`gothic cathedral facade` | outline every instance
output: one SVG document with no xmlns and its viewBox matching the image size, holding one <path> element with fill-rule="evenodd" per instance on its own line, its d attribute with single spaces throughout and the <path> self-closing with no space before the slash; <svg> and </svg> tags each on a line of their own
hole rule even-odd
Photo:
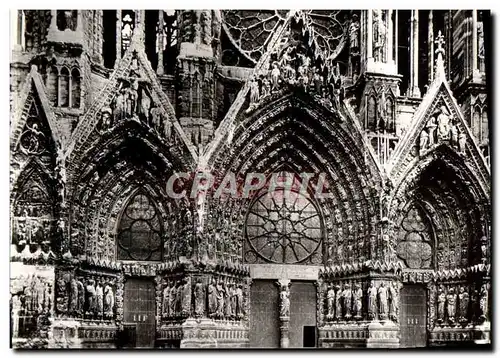
<svg viewBox="0 0 500 358">
<path fill-rule="evenodd" d="M 490 11 L 473 10 L 22 10 L 11 13 L 16 35 L 12 44 L 10 142 L 10 290 L 11 340 L 13 348 L 390 348 L 491 345 L 491 202 L 489 61 L 492 57 Z M 291 189 L 295 196 L 268 196 L 269 186 L 256 189 L 251 197 L 232 195 L 219 196 L 208 186 L 202 195 L 178 197 L 179 193 L 189 191 L 198 174 L 207 172 L 219 183 L 230 173 L 235 173 L 238 183 L 252 172 L 264 176 L 292 174 L 294 183 L 312 192 L 302 173 L 322 174 L 329 195 L 315 196 Z M 170 178 L 178 174 L 175 194 L 169 193 Z"/>
</svg>

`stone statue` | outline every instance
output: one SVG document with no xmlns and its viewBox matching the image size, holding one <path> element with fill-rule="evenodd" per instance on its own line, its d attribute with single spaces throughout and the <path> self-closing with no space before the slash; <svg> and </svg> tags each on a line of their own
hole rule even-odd
<svg viewBox="0 0 500 358">
<path fill-rule="evenodd" d="M 351 287 L 347 282 L 344 286 L 344 289 L 342 293 L 343 304 L 343 308 L 344 318 L 349 319 L 351 316 L 352 298 L 352 294 Z"/>
<path fill-rule="evenodd" d="M 203 284 L 199 279 L 198 281 L 195 285 L 194 292 L 194 302 L 195 306 L 194 311 L 195 311 L 195 315 L 200 316 L 204 315 L 205 307 L 205 300 Z"/>
<path fill-rule="evenodd" d="M 323 83 L 323 79 L 319 72 L 319 70 L 318 68 L 314 68 L 314 74 L 312 80 L 312 85 L 313 91 L 317 94 L 321 94 Z"/>
<path fill-rule="evenodd" d="M 126 112 L 129 117 L 132 117 L 136 115 L 138 101 L 138 97 L 139 83 L 137 79 L 133 78 L 130 83 L 130 85 L 126 91 Z"/>
<path fill-rule="evenodd" d="M 378 292 L 379 312 L 379 318 L 383 320 L 387 318 L 388 310 L 388 304 L 387 289 L 385 286 L 384 282 L 382 282 L 379 287 Z"/>
<path fill-rule="evenodd" d="M 373 10 L 373 51 L 374 49 L 373 57 L 376 62 L 380 62 L 385 61 L 383 57 L 384 53 L 383 49 L 385 44 L 386 38 L 386 27 L 383 20 L 382 15 L 382 10 Z"/>
<path fill-rule="evenodd" d="M 209 283 L 207 291 L 208 293 L 208 310 L 209 316 L 216 314 L 217 310 L 217 290 L 213 281 Z"/>
<path fill-rule="evenodd" d="M 225 318 L 228 319 L 232 317 L 233 315 L 232 307 L 231 302 L 231 288 L 232 284 L 228 282 L 226 282 L 224 286 L 224 304 L 225 310 L 224 315 L 225 313 Z"/>
<path fill-rule="evenodd" d="M 115 300 L 113 291 L 110 285 L 106 284 L 104 291 L 105 298 L 104 299 L 104 316 L 107 318 L 111 318 L 113 317 L 114 303 Z"/>
<path fill-rule="evenodd" d="M 217 305 L 217 309 L 216 313 L 217 317 L 222 318 L 224 315 L 224 306 L 225 302 L 224 297 L 225 292 L 221 282 L 218 282 L 217 285 L 216 289 Z"/>
<path fill-rule="evenodd" d="M 118 91 L 118 93 L 113 102 L 114 102 L 113 119 L 113 124 L 117 124 L 118 123 L 123 119 L 125 118 L 126 110 L 126 99 L 125 90 L 126 89 L 122 88 Z"/>
<path fill-rule="evenodd" d="M 279 89 L 280 70 L 278 64 L 275 60 L 272 65 L 271 76 L 271 89 L 273 92 L 279 90 Z"/>
<path fill-rule="evenodd" d="M 332 284 L 328 287 L 327 294 L 327 318 L 331 319 L 334 317 L 335 299 L 335 291 Z"/>
<path fill-rule="evenodd" d="M 458 144 L 458 131 L 457 126 L 456 124 L 452 124 L 450 128 L 450 144 L 453 146 L 457 146 Z"/>
<path fill-rule="evenodd" d="M 354 55 L 358 54 L 359 48 L 359 33 L 360 25 L 357 14 L 353 14 L 351 22 L 349 26 L 349 33 L 350 55 Z"/>
<path fill-rule="evenodd" d="M 96 286 L 96 310 L 98 317 L 102 317 L 103 313 L 104 299 L 104 295 L 103 288 L 100 282 L 98 282 Z"/>
<path fill-rule="evenodd" d="M 449 320 L 450 324 L 452 324 L 455 322 L 456 310 L 456 306 L 457 296 L 453 287 L 451 287 L 448 292 L 447 297 L 446 295 L 448 320 Z"/>
<path fill-rule="evenodd" d="M 79 315 L 83 314 L 84 310 L 85 300 L 85 289 L 83 283 L 79 280 L 77 280 L 76 285 L 77 283 L 78 291 L 78 298 L 77 311 Z"/>
<path fill-rule="evenodd" d="M 262 81 L 262 92 L 261 97 L 264 98 L 269 96 L 271 92 L 271 84 L 268 78 L 266 77 L 264 77 Z"/>
<path fill-rule="evenodd" d="M 460 321 L 463 322 L 467 322 L 468 318 L 469 295 L 465 290 L 465 286 L 461 286 L 460 289 L 458 297 L 459 301 L 459 313 Z"/>
<path fill-rule="evenodd" d="M 51 307 L 51 303 L 52 299 L 51 298 L 51 284 L 50 282 L 46 282 L 44 285 L 43 305 L 43 312 L 46 313 L 50 311 Z"/>
<path fill-rule="evenodd" d="M 280 292 L 280 317 L 289 317 L 290 313 L 290 309 L 289 292 L 287 288 L 288 287 L 282 287 L 281 291 Z"/>
<path fill-rule="evenodd" d="M 170 289 L 168 290 L 170 291 L 169 298 L 169 313 L 170 317 L 174 317 L 177 313 L 177 309 L 176 305 L 177 299 L 177 289 L 175 284 L 172 280 L 169 285 Z"/>
<path fill-rule="evenodd" d="M 76 29 L 76 19 L 74 18 L 74 14 L 73 10 L 63 10 L 64 12 L 65 25 L 64 30 L 67 29 L 73 31 L 77 30 Z"/>
<path fill-rule="evenodd" d="M 170 294 L 171 294 L 169 285 L 167 283 L 163 291 L 163 309 L 162 316 L 165 317 L 169 317 L 170 315 L 170 308 L 169 304 L 170 300 Z"/>
<path fill-rule="evenodd" d="M 142 88 L 140 92 L 141 94 L 140 108 L 140 113 L 144 115 L 147 124 L 150 125 L 149 120 L 149 116 L 151 105 L 151 99 L 144 88 Z"/>
<path fill-rule="evenodd" d="M 340 320 L 342 316 L 342 305 L 341 307 L 342 302 L 341 295 L 342 297 L 341 286 L 337 284 L 335 287 L 336 292 L 335 301 L 335 319 Z"/>
<path fill-rule="evenodd" d="M 109 107 L 105 107 L 101 110 L 100 129 L 102 132 L 111 128 L 113 124 L 112 121 L 112 116 L 111 118 L 112 113 L 111 109 Z"/>
<path fill-rule="evenodd" d="M 426 125 L 428 133 L 428 141 L 429 147 L 432 147 L 435 143 L 436 142 L 435 137 L 435 132 L 437 125 L 434 117 L 431 117 Z"/>
<path fill-rule="evenodd" d="M 385 92 L 382 92 L 378 101 L 377 102 L 377 116 L 375 129 L 380 131 L 385 129 L 386 125 L 387 118 L 386 117 L 387 113 L 386 108 L 387 103 L 385 95 Z"/>
<path fill-rule="evenodd" d="M 86 311 L 87 315 L 94 315 L 96 312 L 96 290 L 94 284 L 94 280 L 90 279 L 87 284 L 86 289 L 86 299 L 87 309 Z"/>
<path fill-rule="evenodd" d="M 70 283 L 70 300 L 69 311 L 73 314 L 75 314 L 78 310 L 78 287 L 77 282 L 75 278 L 73 278 Z"/>
<path fill-rule="evenodd" d="M 488 319 L 488 292 L 487 285 L 483 284 L 481 287 L 479 302 L 479 309 L 480 317 L 483 321 Z"/>
<path fill-rule="evenodd" d="M 437 129 L 438 139 L 441 140 L 447 140 L 449 139 L 450 129 L 450 117 L 447 110 L 446 105 L 445 107 L 444 105 L 440 107 L 440 112 L 436 119 L 437 123 Z"/>
<path fill-rule="evenodd" d="M 391 282 L 393 283 L 389 286 L 390 301 L 389 312 L 389 316 L 393 321 L 398 322 L 399 300 L 399 294 L 397 285 L 399 285 L 395 282 Z"/>
<path fill-rule="evenodd" d="M 256 105 L 258 103 L 259 99 L 259 86 L 258 81 L 254 78 L 253 77 L 250 83 L 250 106 L 252 107 Z"/>
<path fill-rule="evenodd" d="M 439 286 L 437 296 L 438 305 L 437 308 L 437 312 L 438 322 L 441 323 L 444 321 L 444 312 L 446 300 L 446 294 L 444 290 L 443 286 Z"/>
<path fill-rule="evenodd" d="M 243 296 L 243 292 L 241 284 L 237 286 L 235 294 L 236 298 L 236 314 L 239 319 L 245 315 L 244 303 Z"/>
<path fill-rule="evenodd" d="M 184 279 L 181 286 L 180 285 L 181 293 L 181 310 L 183 314 L 189 314 L 191 310 L 191 287 L 189 279 Z"/>
<path fill-rule="evenodd" d="M 466 147 L 466 135 L 464 132 L 460 132 L 460 133 L 458 136 L 458 148 L 460 153 L 465 153 Z"/>
<path fill-rule="evenodd" d="M 419 147 L 420 151 L 422 151 L 427 148 L 427 147 L 429 140 L 429 136 L 426 130 L 422 130 L 421 134 L 420 135 Z"/>
<path fill-rule="evenodd" d="M 363 292 L 360 284 L 356 283 L 354 287 L 353 296 L 353 315 L 355 319 L 360 319 L 362 314 L 362 306 Z"/>
<path fill-rule="evenodd" d="M 369 319 L 373 319 L 376 317 L 377 307 L 377 288 L 375 287 L 374 286 L 373 282 L 370 282 L 370 285 L 368 289 L 368 315 Z"/>
</svg>

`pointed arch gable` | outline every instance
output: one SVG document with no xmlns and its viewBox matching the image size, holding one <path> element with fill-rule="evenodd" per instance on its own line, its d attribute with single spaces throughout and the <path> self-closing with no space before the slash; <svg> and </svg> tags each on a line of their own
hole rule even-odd
<svg viewBox="0 0 500 358">
<path fill-rule="evenodd" d="M 484 158 L 481 153 L 469 127 L 464 118 L 460 108 L 454 98 L 447 82 L 440 79 L 432 84 L 414 115 L 413 123 L 410 129 L 406 133 L 402 140 L 397 144 L 391 161 L 389 164 L 389 171 L 396 183 L 401 181 L 407 177 L 407 173 L 411 171 L 411 167 L 417 165 L 419 161 L 419 155 L 416 151 L 416 147 L 420 134 L 429 120 L 434 114 L 439 106 L 444 104 L 450 114 L 450 117 L 455 120 L 459 131 L 465 134 L 466 140 L 466 150 L 461 160 L 465 162 L 468 167 L 473 168 L 473 172 L 478 172 L 477 178 L 484 193 L 489 195 L 490 189 L 490 170 Z"/>
<path fill-rule="evenodd" d="M 133 36 L 131 44 L 120 61 L 117 67 L 110 76 L 107 82 L 98 95 L 96 100 L 80 120 L 71 137 L 69 146 L 65 154 L 67 159 L 71 161 L 78 161 L 95 136 L 91 134 L 100 135 L 97 131 L 97 127 L 100 120 L 100 111 L 106 107 L 110 107 L 111 102 L 118 91 L 120 85 L 118 79 L 126 77 L 132 70 L 150 83 L 152 89 L 151 94 L 153 102 L 157 104 L 161 114 L 171 122 L 177 136 L 184 145 L 187 152 L 190 156 L 183 158 L 192 161 L 197 161 L 197 156 L 195 148 L 187 137 L 175 116 L 175 112 L 167 96 L 163 91 L 158 79 L 146 56 L 140 36 L 140 26 L 138 26 Z M 135 59 L 137 62 L 137 68 L 132 69 Z M 70 169 L 68 174 L 72 174 Z"/>
<path fill-rule="evenodd" d="M 12 121 L 10 139 L 11 137 L 11 147 L 14 152 L 18 148 L 21 135 L 25 127 L 32 106 L 36 106 L 37 111 L 47 123 L 53 140 L 60 148 L 61 144 L 61 137 L 56 122 L 56 118 L 46 94 L 45 85 L 43 84 L 43 80 L 37 71 L 36 66 L 32 66 L 32 69 L 28 75 L 22 90 L 18 104 L 13 112 L 14 116 Z"/>
</svg>

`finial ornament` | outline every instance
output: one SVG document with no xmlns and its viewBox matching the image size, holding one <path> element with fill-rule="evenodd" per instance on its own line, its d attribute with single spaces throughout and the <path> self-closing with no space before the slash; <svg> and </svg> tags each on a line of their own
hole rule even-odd
<svg viewBox="0 0 500 358">
<path fill-rule="evenodd" d="M 443 46 L 445 42 L 441 31 L 438 31 L 438 34 L 436 38 L 435 43 L 437 47 L 435 51 L 436 55 L 435 77 L 436 79 L 441 78 L 445 79 L 446 77 L 445 72 L 444 61 L 444 57 L 445 51 Z"/>
<path fill-rule="evenodd" d="M 443 46 L 445 42 L 444 40 L 444 36 L 443 36 L 441 31 L 439 29 L 435 42 L 437 46 L 436 53 L 437 55 L 441 54 L 443 57 L 445 53 L 444 47 Z"/>
</svg>

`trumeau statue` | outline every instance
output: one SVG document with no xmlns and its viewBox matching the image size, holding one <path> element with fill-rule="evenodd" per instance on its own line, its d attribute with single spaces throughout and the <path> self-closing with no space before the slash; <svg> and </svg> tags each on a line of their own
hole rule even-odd
<svg viewBox="0 0 500 358">
<path fill-rule="evenodd" d="M 290 313 L 290 311 L 289 290 L 285 287 L 283 287 L 280 292 L 280 317 L 289 317 Z"/>
</svg>

